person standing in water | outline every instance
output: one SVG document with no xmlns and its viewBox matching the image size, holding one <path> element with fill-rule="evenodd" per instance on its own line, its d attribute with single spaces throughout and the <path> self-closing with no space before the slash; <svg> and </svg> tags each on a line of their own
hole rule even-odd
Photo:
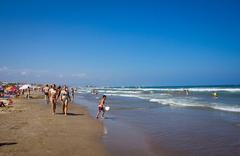
<svg viewBox="0 0 240 156">
<path fill-rule="evenodd" d="M 49 90 L 49 96 L 52 107 L 52 113 L 54 116 L 56 112 L 56 108 L 57 96 L 57 91 L 55 83 L 52 87 L 51 85 L 51 88 Z"/>
<path fill-rule="evenodd" d="M 214 98 L 218 98 L 218 96 L 217 92 L 213 92 L 212 95 Z"/>
<path fill-rule="evenodd" d="M 63 115 L 64 113 L 66 117 L 67 115 L 69 103 L 71 100 L 71 98 L 67 87 L 65 85 L 64 87 L 61 91 L 61 94 L 60 94 L 63 107 L 62 106 Z"/>
<path fill-rule="evenodd" d="M 184 90 L 186 95 L 189 95 L 189 90 L 185 89 L 187 90 Z"/>
<path fill-rule="evenodd" d="M 103 95 L 102 99 L 99 101 L 98 107 L 98 111 L 96 117 L 98 119 L 100 114 L 102 113 L 102 118 L 104 118 L 105 110 L 104 109 L 106 98 L 107 98 L 106 95 Z"/>
</svg>

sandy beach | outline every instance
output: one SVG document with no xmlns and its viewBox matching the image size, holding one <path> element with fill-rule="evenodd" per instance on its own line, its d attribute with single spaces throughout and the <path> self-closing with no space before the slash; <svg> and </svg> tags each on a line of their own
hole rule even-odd
<svg viewBox="0 0 240 156">
<path fill-rule="evenodd" d="M 43 99 L 35 96 L 35 98 L 28 100 L 23 98 L 15 99 L 14 100 L 15 105 L 11 108 L 9 108 L 0 112 L 0 156 L 34 156 L 32 155 L 40 156 L 46 155 L 51 156 L 63 156 L 67 155 L 76 156 L 83 155 L 94 156 L 92 155 L 104 156 L 108 154 L 101 140 L 103 132 L 103 128 L 100 122 L 91 118 L 87 110 L 79 105 L 71 104 L 70 107 L 70 113 L 67 117 L 61 114 L 61 105 L 57 104 L 57 113 L 54 117 L 50 112 L 50 105 L 47 105 Z"/>
</svg>

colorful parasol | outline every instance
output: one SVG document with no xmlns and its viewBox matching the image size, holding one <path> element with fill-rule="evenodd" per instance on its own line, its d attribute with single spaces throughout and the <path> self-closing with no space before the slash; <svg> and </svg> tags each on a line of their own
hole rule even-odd
<svg viewBox="0 0 240 156">
<path fill-rule="evenodd" d="M 17 89 L 17 87 L 16 86 L 9 86 L 4 89 L 7 91 L 15 92 Z"/>
</svg>

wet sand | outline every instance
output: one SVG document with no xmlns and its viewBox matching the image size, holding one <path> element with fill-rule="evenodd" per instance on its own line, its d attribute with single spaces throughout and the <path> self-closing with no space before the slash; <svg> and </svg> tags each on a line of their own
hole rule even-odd
<svg viewBox="0 0 240 156">
<path fill-rule="evenodd" d="M 22 98 L 14 100 L 16 104 L 11 108 L 0 111 L 0 156 L 31 156 L 35 155 L 62 156 L 68 155 L 75 156 L 83 155 L 94 156 L 96 155 L 101 156 L 109 155 L 108 154 L 103 143 L 102 144 L 103 127 L 100 122 L 91 118 L 87 110 L 79 105 L 71 104 L 69 112 L 72 113 L 67 116 L 61 115 L 61 105 L 57 104 L 57 113 L 54 117 L 50 112 L 50 105 L 47 105 L 43 99 L 36 98 L 28 100 Z"/>
</svg>

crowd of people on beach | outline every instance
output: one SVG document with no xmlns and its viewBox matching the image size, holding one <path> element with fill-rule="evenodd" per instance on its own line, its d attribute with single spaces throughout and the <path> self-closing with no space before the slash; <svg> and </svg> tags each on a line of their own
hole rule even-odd
<svg viewBox="0 0 240 156">
<path fill-rule="evenodd" d="M 44 86 L 36 86 L 34 87 L 30 85 L 14 86 L 8 86 L 4 87 L 0 86 L 0 107 L 5 107 L 6 105 L 10 105 L 13 103 L 12 99 L 13 97 L 17 97 L 21 95 L 28 99 L 32 98 L 32 91 L 36 90 L 40 91 L 44 94 L 46 102 L 46 103 L 51 105 L 51 112 L 54 116 L 56 113 L 56 107 L 58 103 L 62 103 L 62 113 L 67 116 L 68 115 L 69 103 L 74 100 L 75 93 L 75 89 L 74 88 L 70 88 L 65 85 L 63 86 L 58 86 L 58 87 L 54 84 L 51 85 L 47 84 Z M 98 119 L 101 114 L 101 118 L 104 118 L 105 111 L 109 111 L 110 107 L 109 106 L 105 106 L 105 104 L 107 97 L 106 95 L 103 95 L 98 104 L 98 109 L 96 117 Z M 191 93 L 188 89 L 184 89 L 184 91 L 179 93 L 184 93 L 186 95 L 190 95 Z M 219 96 L 217 92 L 212 92 L 211 96 L 217 99 Z M 98 91 L 94 88 L 91 92 L 91 94 L 98 95 Z"/>
<path fill-rule="evenodd" d="M 12 107 L 13 102 L 13 98 L 17 98 L 21 96 L 26 98 L 28 99 L 32 98 L 31 95 L 31 91 L 34 91 L 39 89 L 42 87 L 36 86 L 27 85 L 11 84 L 6 84 L 4 85 L 0 85 L 0 107 L 10 106 L 11 105 Z"/>
<path fill-rule="evenodd" d="M 62 104 L 62 113 L 66 115 L 67 115 L 69 106 L 69 103 L 74 100 L 74 96 L 75 92 L 74 88 L 71 88 L 71 91 L 66 85 L 62 86 L 58 86 L 58 88 L 55 84 L 51 85 L 46 84 L 45 87 L 42 88 L 42 92 L 44 93 L 45 99 L 47 104 L 51 104 L 51 106 L 52 114 L 55 115 L 56 113 L 56 107 L 57 103 L 61 102 Z"/>
<path fill-rule="evenodd" d="M 17 97 L 26 97 L 24 98 L 29 99 L 33 98 L 34 94 L 35 94 L 34 91 L 42 92 L 44 94 L 45 100 L 47 104 L 51 105 L 51 112 L 54 116 L 56 114 L 56 110 L 57 104 L 62 104 L 62 113 L 67 116 L 68 115 L 69 103 L 73 101 L 75 96 L 75 91 L 77 91 L 73 88 L 70 88 L 65 85 L 63 86 L 58 86 L 58 87 L 54 84 L 50 85 L 50 84 L 35 86 L 23 84 L 24 85 L 15 86 L 13 85 L 4 87 L 0 86 L 0 107 L 4 107 L 13 103 L 13 102 L 12 98 Z M 104 94 L 103 96 L 100 100 L 97 107 L 98 108 L 96 118 L 100 118 L 98 117 L 104 118 L 105 110 L 106 112 L 105 102 L 107 97 Z M 96 95 L 98 94 L 97 90 L 93 90 L 92 94 Z"/>
<path fill-rule="evenodd" d="M 57 103 L 61 102 L 62 104 L 62 113 L 67 116 L 68 113 L 69 103 L 74 100 L 75 91 L 74 88 L 69 89 L 66 85 L 57 87 L 55 84 L 51 85 L 46 84 L 42 89 L 43 94 L 44 92 L 45 99 L 47 104 L 51 104 L 51 110 L 53 115 L 57 114 L 56 113 L 56 107 Z M 97 120 L 101 114 L 102 119 L 103 117 L 104 119 L 105 110 L 106 112 L 105 107 L 106 95 L 103 95 L 102 99 L 99 101 L 97 114 L 96 116 Z"/>
</svg>

